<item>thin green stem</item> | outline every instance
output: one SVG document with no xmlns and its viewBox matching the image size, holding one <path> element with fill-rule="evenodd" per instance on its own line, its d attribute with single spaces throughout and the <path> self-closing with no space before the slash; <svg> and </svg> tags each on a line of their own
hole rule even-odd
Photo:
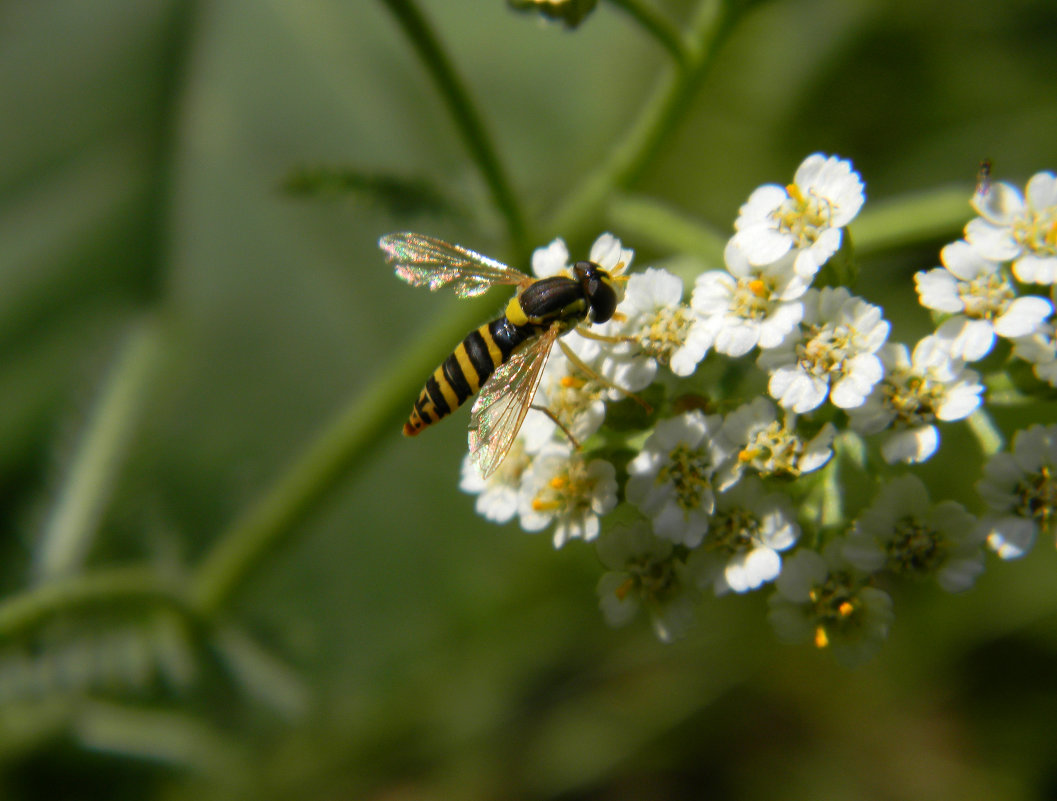
<svg viewBox="0 0 1057 801">
<path fill-rule="evenodd" d="M 946 238 L 959 233 L 972 214 L 969 204 L 970 193 L 959 187 L 945 187 L 897 196 L 868 204 L 850 226 L 857 257 Z"/>
<path fill-rule="evenodd" d="M 223 607 L 264 559 L 304 529 L 302 525 L 342 479 L 365 461 L 368 453 L 382 441 L 392 436 L 399 428 L 423 382 L 438 362 L 437 342 L 455 342 L 483 317 L 481 304 L 460 303 L 446 322 L 439 323 L 435 335 L 389 361 L 392 367 L 326 425 L 289 469 L 223 534 L 192 575 L 189 595 L 193 606 L 209 617 Z"/>
<path fill-rule="evenodd" d="M 498 209 L 505 219 L 512 248 L 517 253 L 526 252 L 528 239 L 524 214 L 503 168 L 496 150 L 481 118 L 448 57 L 424 16 L 412 0 L 383 0 L 407 36 L 440 92 L 467 147 L 482 173 Z"/>
<path fill-rule="evenodd" d="M 608 0 L 611 4 L 629 14 L 644 30 L 655 38 L 671 55 L 680 69 L 686 69 L 690 63 L 690 55 L 683 41 L 681 32 L 671 23 L 669 19 L 652 6 L 639 0 Z"/>
<path fill-rule="evenodd" d="M 1004 445 L 1004 436 L 991 417 L 985 410 L 981 408 L 972 413 L 967 419 L 968 427 L 977 440 L 983 454 L 989 457 L 1001 450 Z"/>
<path fill-rule="evenodd" d="M 607 159 L 583 180 L 579 187 L 553 215 L 544 228 L 545 232 L 565 235 L 582 229 L 591 218 L 596 215 L 614 191 L 630 187 L 643 173 L 660 151 L 663 144 L 689 106 L 689 100 L 711 63 L 719 41 L 732 23 L 728 2 L 721 0 L 704 0 L 691 27 L 686 48 L 688 61 L 685 69 L 671 68 L 662 78 L 631 129 L 611 150 Z"/>
<path fill-rule="evenodd" d="M 187 608 L 173 581 L 169 582 L 152 567 L 144 565 L 109 568 L 49 582 L 5 599 L 0 605 L 0 641 L 4 641 L 58 614 L 95 605 L 114 605 L 124 608 L 133 603 L 159 603 L 186 612 Z"/>
<path fill-rule="evenodd" d="M 35 573 L 38 580 L 46 582 L 78 571 L 88 552 L 99 521 L 106 507 L 115 478 L 121 467 L 135 428 L 150 391 L 152 380 L 162 352 L 160 332 L 156 318 L 147 317 L 138 321 L 124 342 L 120 353 L 108 376 L 85 429 L 64 485 L 45 525 L 40 545 L 36 553 Z"/>
</svg>

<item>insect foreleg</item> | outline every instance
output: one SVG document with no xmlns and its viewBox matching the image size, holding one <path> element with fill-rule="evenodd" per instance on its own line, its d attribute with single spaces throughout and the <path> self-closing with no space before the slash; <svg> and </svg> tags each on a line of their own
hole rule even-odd
<svg viewBox="0 0 1057 801">
<path fill-rule="evenodd" d="M 628 336 L 612 336 L 597 333 L 586 327 L 578 326 L 575 331 L 581 336 L 585 338 L 610 344 L 634 344 L 637 340 Z"/>
</svg>

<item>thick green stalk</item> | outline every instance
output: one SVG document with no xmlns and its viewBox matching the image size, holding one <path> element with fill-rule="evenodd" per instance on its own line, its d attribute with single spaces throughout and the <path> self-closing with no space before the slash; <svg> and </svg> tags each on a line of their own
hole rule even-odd
<svg viewBox="0 0 1057 801">
<path fill-rule="evenodd" d="M 481 305 L 470 303 L 459 304 L 446 322 L 438 325 L 435 335 L 390 361 L 393 367 L 328 423 L 282 476 L 222 535 L 191 576 L 190 603 L 208 617 L 225 605 L 258 565 L 303 529 L 302 525 L 341 480 L 362 464 L 379 442 L 396 434 L 421 386 L 438 361 L 436 342 L 456 342 L 482 318 Z"/>
<path fill-rule="evenodd" d="M 691 60 L 690 54 L 684 44 L 681 32 L 663 15 L 652 6 L 639 0 L 608 0 L 612 5 L 622 10 L 632 17 L 643 29 L 657 40 L 672 56 L 677 66 L 681 69 L 687 68 Z"/>
<path fill-rule="evenodd" d="M 428 22 L 412 0 L 383 0 L 407 36 L 438 89 L 471 155 L 476 162 L 488 186 L 498 209 L 505 219 L 512 250 L 517 253 L 527 252 L 528 240 L 524 214 L 500 161 L 498 154 L 473 102 Z"/>
<path fill-rule="evenodd" d="M 553 215 L 543 229 L 547 234 L 565 234 L 581 230 L 590 219 L 596 215 L 615 191 L 630 187 L 643 173 L 660 151 L 661 147 L 689 106 L 689 100 L 711 62 L 719 40 L 730 27 L 729 3 L 718 0 L 704 0 L 686 39 L 687 64 L 685 68 L 671 68 L 662 78 L 631 129 L 611 150 L 607 159 L 581 181 L 579 187 Z"/>
</svg>

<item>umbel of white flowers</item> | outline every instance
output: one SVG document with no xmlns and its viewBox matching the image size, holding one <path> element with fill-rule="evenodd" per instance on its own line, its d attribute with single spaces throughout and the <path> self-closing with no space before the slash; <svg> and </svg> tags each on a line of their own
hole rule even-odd
<svg viewBox="0 0 1057 801">
<path fill-rule="evenodd" d="M 546 366 L 534 404 L 553 416 L 531 410 L 505 463 L 485 482 L 466 459 L 460 487 L 477 495 L 476 511 L 498 524 L 517 518 L 526 531 L 550 530 L 556 548 L 573 539 L 595 541 L 605 572 L 598 584 L 600 606 L 610 624 L 623 625 L 644 607 L 660 640 L 674 640 L 692 623 L 694 599 L 701 591 L 746 593 L 776 584 L 769 617 L 781 639 L 809 639 L 850 663 L 868 657 L 881 645 L 893 618 L 891 599 L 874 581 L 881 572 L 931 578 L 947 591 L 966 590 L 982 570 L 985 543 L 1004 559 L 1024 555 L 1042 531 L 1053 536 L 1057 514 L 1057 425 L 1036 425 L 1015 435 L 1012 452 L 994 455 L 977 487 L 982 505 L 991 510 L 979 519 L 954 501 L 933 502 L 921 480 L 896 473 L 878 484 L 876 499 L 819 549 L 794 548 L 801 538 L 795 501 L 805 499 L 804 486 L 831 460 L 835 437 L 866 437 L 893 468 L 928 461 L 940 448 L 940 424 L 963 420 L 981 407 L 982 381 L 969 365 L 989 354 L 999 338 L 1009 340 L 1012 357 L 1030 364 L 1039 381 L 1057 387 L 1054 298 L 1057 287 L 1057 178 L 1042 172 L 1030 179 L 1025 196 L 1008 183 L 992 183 L 971 198 L 978 215 L 966 227 L 966 238 L 943 248 L 939 266 L 915 275 L 918 301 L 933 313 L 937 328 L 914 344 L 893 342 L 883 310 L 842 286 L 813 286 L 821 268 L 843 248 L 849 224 L 864 204 L 864 184 L 848 160 L 814 153 L 799 166 L 790 185 L 762 185 L 743 204 L 724 254 L 725 267 L 698 274 L 688 301 L 681 278 L 656 266 L 631 274 L 616 316 L 592 330 L 609 341 L 569 334 L 563 339 L 587 372 L 555 348 Z M 745 372 L 761 371 L 769 397 L 704 399 L 694 378 L 703 360 L 743 360 Z M 643 430 L 608 429 L 607 405 L 623 398 L 613 385 L 635 393 L 654 386 L 663 399 Z M 558 238 L 533 254 L 532 272 L 540 278 L 570 270 L 570 253 Z M 608 232 L 596 239 L 588 257 L 605 269 L 631 264 L 634 254 Z M 603 518 L 620 505 L 620 525 L 604 525 Z"/>
</svg>

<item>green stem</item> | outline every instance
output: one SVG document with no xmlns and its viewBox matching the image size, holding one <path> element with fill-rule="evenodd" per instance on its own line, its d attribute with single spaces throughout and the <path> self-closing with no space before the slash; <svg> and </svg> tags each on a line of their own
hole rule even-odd
<svg viewBox="0 0 1057 801">
<path fill-rule="evenodd" d="M 671 68 L 661 80 L 633 127 L 611 151 L 606 161 L 584 178 L 579 187 L 553 215 L 544 228 L 549 234 L 565 234 L 581 230 L 615 190 L 628 188 L 638 179 L 661 150 L 661 145 L 689 106 L 690 97 L 710 65 L 720 39 L 730 27 L 729 3 L 721 0 L 703 0 L 686 41 L 694 43 L 686 48 L 688 61 L 685 69 Z"/>
<path fill-rule="evenodd" d="M 36 558 L 35 572 L 38 580 L 51 580 L 74 573 L 79 569 L 87 553 L 146 400 L 150 394 L 151 384 L 162 350 L 157 321 L 151 316 L 139 321 L 124 343 L 120 354 L 109 375 L 87 425 L 65 483 L 46 523 Z"/>
<path fill-rule="evenodd" d="M 1001 450 L 1004 444 L 1004 437 L 989 414 L 984 409 L 979 408 L 966 419 L 970 430 L 976 438 L 983 454 L 989 457 Z"/>
<path fill-rule="evenodd" d="M 958 234 L 972 215 L 969 205 L 970 193 L 959 187 L 944 187 L 885 199 L 867 204 L 862 212 L 850 225 L 856 256 L 861 257 L 881 252 L 942 239 Z"/>
<path fill-rule="evenodd" d="M 671 55 L 680 69 L 686 69 L 691 61 L 690 55 L 683 41 L 680 31 L 663 15 L 652 6 L 637 0 L 608 0 L 612 5 L 619 8 L 628 14 L 662 45 Z"/>
<path fill-rule="evenodd" d="M 606 220 L 624 235 L 640 243 L 648 243 L 667 252 L 693 255 L 709 266 L 718 267 L 723 265 L 723 254 L 727 239 L 725 234 L 653 198 L 626 194 L 617 194 L 606 204 Z"/>
<path fill-rule="evenodd" d="M 483 175 L 498 208 L 505 219 L 512 248 L 517 253 L 526 252 L 528 239 L 524 215 L 494 147 L 474 104 L 426 19 L 412 0 L 383 0 L 407 36 L 440 92 L 459 131 Z"/>
<path fill-rule="evenodd" d="M 163 604 L 185 612 L 187 608 L 177 590 L 174 582 L 168 582 L 153 568 L 143 565 L 109 568 L 49 582 L 5 599 L 0 605 L 0 641 L 4 641 L 58 614 L 92 605 L 114 605 L 126 607 L 130 604 L 146 602 Z"/>
<path fill-rule="evenodd" d="M 437 354 L 437 343 L 456 342 L 483 317 L 480 303 L 459 304 L 446 323 L 439 323 L 435 333 L 407 352 L 389 360 L 391 368 L 325 426 L 283 476 L 224 533 L 191 576 L 190 597 L 193 606 L 209 617 L 223 607 L 263 560 L 302 530 L 302 525 L 342 479 L 365 461 L 368 453 L 398 430 L 423 382 L 442 357 Z"/>
</svg>

